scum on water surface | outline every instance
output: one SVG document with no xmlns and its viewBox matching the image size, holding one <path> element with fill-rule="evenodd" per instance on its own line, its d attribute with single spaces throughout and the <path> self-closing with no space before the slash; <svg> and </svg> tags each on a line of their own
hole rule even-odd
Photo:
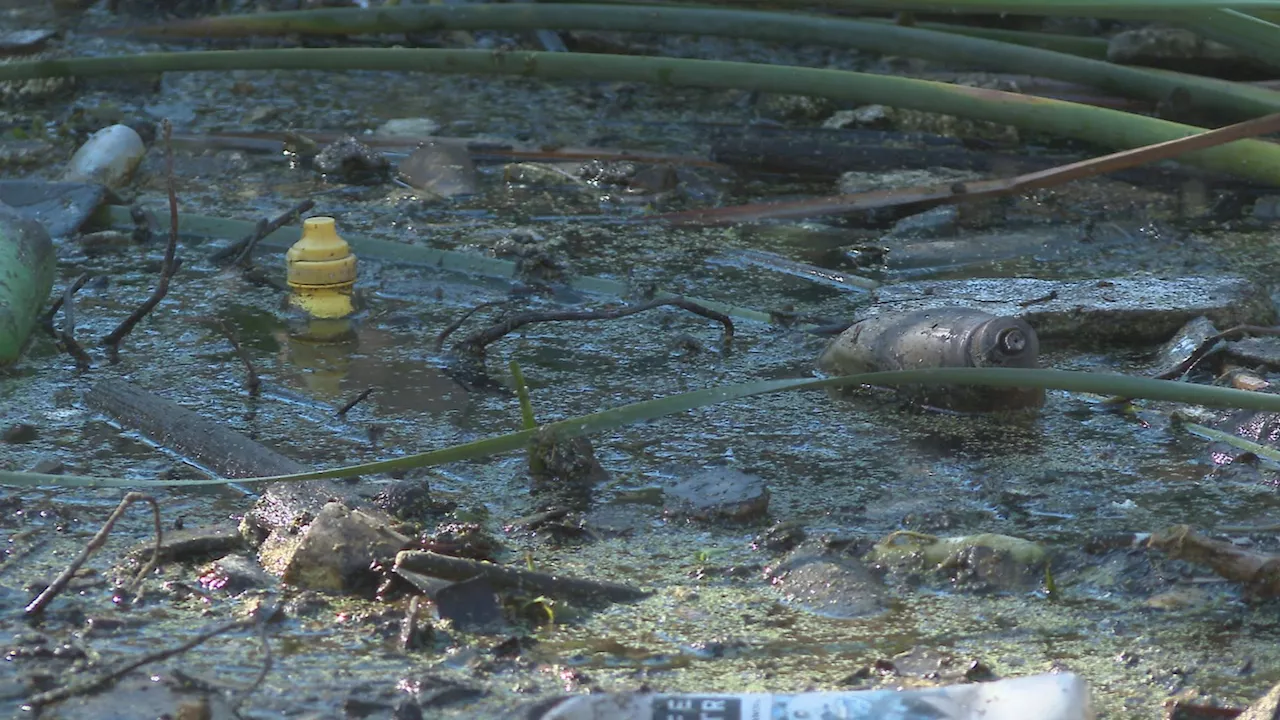
<svg viewBox="0 0 1280 720">
<path fill-rule="evenodd" d="M 594 437 L 597 454 L 621 490 L 659 485 L 693 468 L 725 464 L 762 476 L 771 487 L 771 518 L 802 523 L 811 537 L 875 540 L 904 524 L 945 536 L 993 531 L 1037 540 L 1056 552 L 1059 597 L 893 586 L 888 611 L 873 618 L 833 620 L 791 604 L 764 576 L 781 556 L 752 544 L 766 526 L 695 525 L 662 517 L 656 507 L 600 500 L 620 536 L 561 544 L 501 527 L 531 510 L 516 456 L 429 470 L 432 493 L 500 534 L 513 563 L 528 555 L 539 568 L 662 589 L 638 603 L 557 610 L 558 627 L 539 629 L 518 661 L 503 660 L 491 650 L 505 638 L 441 632 L 427 649 L 404 655 L 393 650 L 404 606 L 301 594 L 271 633 L 278 650 L 273 671 L 245 708 L 260 717 L 331 710 L 350 697 L 390 697 L 397 683 L 463 683 L 480 693 L 426 709 L 431 717 L 479 717 L 567 689 L 792 690 L 870 685 L 857 671 L 884 657 L 928 650 L 980 661 L 1001 677 L 1065 668 L 1084 674 L 1108 717 L 1156 717 L 1165 698 L 1189 688 L 1235 703 L 1245 703 L 1280 678 L 1279 638 L 1265 608 L 1243 602 L 1241 592 L 1176 563 L 1126 549 L 1084 551 L 1096 539 L 1171 526 L 1263 523 L 1276 511 L 1274 488 L 1214 478 L 1204 443 L 1170 432 L 1156 406 L 1140 423 L 1078 395 L 1052 391 L 1039 417 L 1012 421 L 924 414 L 877 396 L 840 400 L 806 391 L 731 402 Z M 276 295 L 199 261 L 209 244 L 187 238 L 181 251 L 188 261 L 168 299 L 128 341 L 120 363 L 81 375 L 43 339 L 0 387 L 6 420 L 36 425 L 36 441 L 0 446 L 4 468 L 25 468 L 52 457 L 78 474 L 195 477 L 196 471 L 108 425 L 82 407 L 78 397 L 99 377 L 124 376 L 310 464 L 327 467 L 438 447 L 519 428 L 515 396 L 458 385 L 430 346 L 436 333 L 467 307 L 504 296 L 506 286 L 369 261 L 361 272 L 373 306 L 355 351 L 331 356 L 289 343 Z M 745 123 L 761 109 L 737 92 L 387 73 L 237 72 L 166 75 L 146 93 L 127 79 L 78 87 L 69 113 L 53 102 L 28 111 L 71 127 L 168 117 L 187 135 L 229 128 L 278 131 L 289 127 L 362 132 L 395 117 L 431 117 L 450 135 L 529 136 L 543 143 L 610 144 L 668 152 L 700 150 L 697 122 Z M 716 327 L 673 313 L 581 327 L 537 325 L 492 347 L 487 367 L 501 381 L 510 358 L 521 363 L 542 422 L 716 384 L 807 375 L 824 341 L 761 325 L 743 324 L 730 354 L 715 352 Z M 451 205 L 425 202 L 395 190 L 337 190 L 280 160 L 234 151 L 178 151 L 177 177 L 183 212 L 255 219 L 311 196 L 347 230 L 390 239 L 482 251 L 529 218 L 626 211 L 589 196 L 506 189 L 496 168 L 482 168 L 482 194 Z M 668 289 L 767 310 L 789 304 L 823 316 L 845 316 L 860 296 L 704 261 L 727 248 L 757 246 L 747 230 L 689 230 L 541 220 L 536 231 L 561 242 L 577 272 L 620 275 L 623 267 Z M 75 592 L 57 600 L 38 630 L 56 641 L 84 645 L 103 658 L 134 657 L 245 611 L 262 593 L 233 598 L 194 589 L 194 567 L 168 564 L 148 585 L 148 601 L 130 613 L 112 609 L 105 577 L 125 549 L 149 538 L 149 519 L 128 515 Z M 0 575 L 0 598 L 12 609 L 68 562 L 120 498 L 117 491 L 5 491 L 0 525 L 13 540 Z M 1220 230 L 1174 238 L 1143 235 L 1133 248 L 1033 267 L 1061 276 L 1241 271 L 1265 280 L 1277 248 L 1271 237 Z M 87 268 L 111 280 L 77 297 L 78 336 L 99 338 L 150 291 L 158 249 L 131 248 L 95 257 L 63 244 L 59 287 Z M 1099 210 L 1126 226 L 1177 220 L 1179 198 L 1102 179 L 1057 194 L 1063 224 Z M 668 53 L 872 68 L 877 61 L 848 52 L 676 37 L 656 41 Z M 247 683 L 262 657 L 244 633 L 211 641 L 183 658 L 183 669 L 207 680 Z M 234 489 L 158 491 L 167 524 L 225 525 L 250 502 Z M 1133 372 L 1144 367 L 1140 349 L 1082 355 L 1058 348 L 1045 357 L 1048 367 Z M 260 400 L 245 398 L 239 362 L 210 318 L 234 324 L 268 388 Z M 140 200 L 155 211 L 163 207 L 163 180 L 153 151 L 139 180 Z M 331 409 L 367 385 L 387 387 L 343 420 Z M 93 54 L 143 50 L 142 43 L 82 39 Z M 725 189 L 739 200 L 757 199 L 774 186 L 745 182 Z M 123 629 L 85 633 L 86 618 L 120 619 Z M 12 611 L 0 617 L 5 634 L 30 631 Z M 705 350 L 691 355 L 671 342 L 686 334 Z M 1014 263 L 991 272 L 1028 272 Z M 57 175 L 53 161 L 36 176 Z"/>
</svg>

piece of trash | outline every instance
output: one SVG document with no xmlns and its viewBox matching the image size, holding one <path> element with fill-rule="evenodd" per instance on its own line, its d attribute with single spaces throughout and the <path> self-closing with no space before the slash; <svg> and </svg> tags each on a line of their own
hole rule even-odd
<svg viewBox="0 0 1280 720">
<path fill-rule="evenodd" d="M 793 695 L 753 693 L 735 694 L 661 694 L 647 693 L 599 694 L 571 697 L 540 714 L 529 715 L 530 720 L 697 720 L 747 720 L 755 718 L 778 720 L 837 717 L 847 720 L 980 720 L 1089 720 L 1093 718 L 1087 686 L 1079 676 L 1065 673 L 924 689 L 802 693 Z"/>
<path fill-rule="evenodd" d="M 127 125 L 117 124 L 96 131 L 73 155 L 61 179 L 66 182 L 90 182 L 99 183 L 113 189 L 121 187 L 128 183 L 147 150 L 145 143 L 136 131 Z"/>
<path fill-rule="evenodd" d="M 465 145 L 458 143 L 449 143 L 437 141 L 429 141 L 422 144 L 398 166 L 398 177 L 413 188 L 444 198 L 473 194 L 477 191 L 475 166 Z"/>
<path fill-rule="evenodd" d="M 56 254 L 49 234 L 41 224 L 25 217 L 6 205 L 0 202 L 0 366 L 7 365 L 18 359 L 51 291 L 56 268 Z"/>
<path fill-rule="evenodd" d="M 868 372 L 947 367 L 997 367 L 1038 368 L 1039 343 L 1036 333 L 1026 322 L 1014 317 L 998 317 L 980 310 L 955 307 L 902 313 L 887 313 L 857 322 L 832 341 L 817 361 L 820 370 L 833 375 L 848 375 Z M 1039 388 L 995 388 L 975 386 L 900 387 L 899 393 L 925 406 L 967 412 L 983 412 L 1036 408 L 1044 403 L 1044 391 Z"/>
</svg>

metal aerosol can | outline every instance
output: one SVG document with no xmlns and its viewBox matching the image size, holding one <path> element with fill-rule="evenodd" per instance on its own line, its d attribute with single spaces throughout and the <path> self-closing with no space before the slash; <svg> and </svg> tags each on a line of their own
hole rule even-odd
<svg viewBox="0 0 1280 720">
<path fill-rule="evenodd" d="M 1021 318 L 995 316 L 976 309 L 957 307 L 903 312 L 886 312 L 855 323 L 834 340 L 818 359 L 821 371 L 834 375 L 944 367 L 1000 367 L 1037 368 L 1039 347 L 1035 331 Z M 901 386 L 898 391 L 905 397 L 926 406 L 963 412 L 984 412 L 1014 410 L 1040 407 L 1044 401 L 1043 388 L 1002 388 L 986 386 Z"/>
</svg>

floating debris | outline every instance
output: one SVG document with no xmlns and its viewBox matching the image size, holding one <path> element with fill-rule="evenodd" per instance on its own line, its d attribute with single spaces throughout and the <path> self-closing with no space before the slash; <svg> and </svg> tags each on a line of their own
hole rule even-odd
<svg viewBox="0 0 1280 720">
<path fill-rule="evenodd" d="M 1023 320 L 1012 317 L 998 317 L 979 310 L 952 307 L 901 313 L 884 313 L 857 322 L 831 342 L 818 361 L 819 369 L 834 376 L 870 372 L 945 367 L 1004 367 L 1037 368 L 1039 348 L 1036 332 Z M 897 392 L 925 406 L 965 412 L 1006 411 L 1040 407 L 1044 401 L 1043 388 L 997 388 L 970 386 L 903 386 Z"/>
<path fill-rule="evenodd" d="M 445 199 L 477 193 L 477 179 L 475 166 L 465 144 L 430 141 L 424 143 L 399 164 L 397 172 L 399 178 L 413 188 Z"/>
<path fill-rule="evenodd" d="M 133 128 L 122 124 L 116 124 L 95 132 L 73 155 L 60 180 L 66 182 L 88 182 L 99 183 L 113 189 L 122 187 L 128 183 L 147 150 L 146 146 L 141 137 Z"/>
</svg>

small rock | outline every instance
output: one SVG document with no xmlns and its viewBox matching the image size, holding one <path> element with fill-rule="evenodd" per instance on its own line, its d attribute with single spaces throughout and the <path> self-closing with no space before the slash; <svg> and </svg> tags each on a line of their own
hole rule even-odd
<svg viewBox="0 0 1280 720">
<path fill-rule="evenodd" d="M 868 129 L 891 129 L 894 125 L 893 110 L 883 105 L 872 104 L 863 106 L 850 110 L 841 110 L 834 113 L 822 123 L 822 128 L 831 129 L 863 128 Z"/>
<path fill-rule="evenodd" d="M 401 480 L 397 480 L 384 487 L 374 498 L 373 504 L 395 518 L 404 521 L 419 521 L 434 509 L 431 497 L 429 482 L 424 478 L 408 478 Z"/>
<path fill-rule="evenodd" d="M 450 620 L 458 630 L 465 632 L 496 632 L 502 630 L 502 613 L 495 590 L 489 581 L 480 577 L 465 581 L 452 583 L 437 591 L 432 598 L 438 615 L 443 620 Z"/>
<path fill-rule="evenodd" d="M 956 205 L 944 205 L 900 219 L 883 238 L 890 239 L 916 239 L 946 237 L 956 235 L 960 211 Z"/>
<path fill-rule="evenodd" d="M 1280 367 L 1280 337 L 1270 336 L 1244 338 L 1238 341 L 1230 342 L 1225 345 L 1225 354 L 1232 359 L 1252 366 L 1263 365 L 1274 369 Z"/>
<path fill-rule="evenodd" d="M 627 185 L 637 172 L 635 163 L 628 161 L 624 161 L 593 159 L 582 164 L 578 169 L 577 174 L 584 181 L 595 186 L 612 185 Z"/>
<path fill-rule="evenodd" d="M 533 437 L 529 447 L 529 475 L 531 492 L 541 507 L 563 507 L 573 510 L 586 510 L 590 508 L 595 487 L 609 480 L 609 474 L 595 457 L 593 448 L 587 437 L 559 438 L 552 431 L 543 429 Z"/>
<path fill-rule="evenodd" d="M 682 516 L 704 521 L 750 522 L 763 518 L 767 513 L 770 493 L 763 478 L 727 468 L 707 468 L 681 481 L 666 490 L 666 496 L 669 502 L 664 511 L 669 515 Z"/>
<path fill-rule="evenodd" d="M 826 554 L 811 548 L 802 548 L 795 551 L 776 567 L 769 570 L 767 575 L 771 583 L 783 592 L 788 602 L 819 615 L 836 618 L 860 618 L 879 615 L 887 609 L 886 594 L 881 582 L 859 560 L 836 554 Z"/>
<path fill-rule="evenodd" d="M 206 527 L 167 531 L 163 533 L 160 549 L 160 562 L 181 561 L 202 557 L 221 555 L 241 548 L 244 544 L 244 539 L 237 528 Z M 144 562 L 149 561 L 155 548 L 155 541 L 152 539 L 135 545 L 128 553 L 131 559 Z"/>
<path fill-rule="evenodd" d="M 19 423 L 6 427 L 0 437 L 4 442 L 12 444 L 22 444 L 32 442 L 38 438 L 38 430 L 34 425 L 23 423 Z"/>
<path fill-rule="evenodd" d="M 272 587 L 277 584 L 277 580 L 261 569 L 255 561 L 242 555 L 228 555 L 212 562 L 200 569 L 198 578 L 199 584 L 209 590 L 218 590 L 234 597 L 248 590 Z"/>
<path fill-rule="evenodd" d="M 390 178 L 391 166 L 390 161 L 381 153 L 351 136 L 347 136 L 325 147 L 314 159 L 314 167 L 328 181 L 359 185 L 376 185 L 385 182 Z"/>
<path fill-rule="evenodd" d="M 1251 213 L 1253 218 L 1266 222 L 1274 222 L 1280 219 L 1280 195 L 1267 195 L 1256 198 Z"/>
<path fill-rule="evenodd" d="M 55 458 L 42 458 L 29 468 L 28 472 L 43 474 L 63 474 L 66 470 L 66 466 L 62 461 Z"/>
<path fill-rule="evenodd" d="M 0 33 L 0 55 L 10 55 L 36 52 L 43 48 L 46 42 L 57 34 L 57 31 L 50 29 L 29 29 L 27 30 L 18 30 Z"/>
<path fill-rule="evenodd" d="M 1185 361 L 1209 338 L 1218 334 L 1218 330 L 1208 318 L 1200 316 L 1189 321 L 1171 338 L 1162 345 L 1157 352 L 1153 367 L 1153 373 L 1160 374 L 1171 371 Z"/>
<path fill-rule="evenodd" d="M 1168 28 L 1147 27 L 1118 33 L 1108 42 L 1108 60 L 1115 63 L 1135 63 L 1142 64 L 1142 60 L 1149 58 L 1185 58 L 1202 57 L 1206 54 L 1221 57 L 1236 54 L 1226 46 L 1212 41 L 1206 41 L 1191 31 L 1179 28 Z"/>
<path fill-rule="evenodd" d="M 308 589 L 339 592 L 371 587 L 376 580 L 370 568 L 376 561 L 390 565 L 397 551 L 408 545 L 410 539 L 389 529 L 385 520 L 360 510 L 352 510 L 340 503 L 330 502 L 321 509 L 312 523 L 296 535 L 274 533 L 262 544 L 259 560 L 267 571 L 280 576 L 287 583 Z"/>
<path fill-rule="evenodd" d="M 639 194 L 654 194 L 666 192 L 676 189 L 679 185 L 680 179 L 678 171 L 672 165 L 659 165 L 645 168 L 636 172 L 628 181 L 628 191 Z"/>
<path fill-rule="evenodd" d="M 434 135 L 440 130 L 441 124 L 429 118 L 396 118 L 385 122 L 375 130 L 375 135 L 382 136 L 411 137 L 425 137 Z"/>
<path fill-rule="evenodd" d="M 78 230 L 105 200 L 106 191 L 101 185 L 90 183 L 59 183 L 30 180 L 0 180 L 0 202 L 10 206 L 20 214 L 43 225 L 51 237 L 56 238 L 66 236 Z"/>
</svg>

